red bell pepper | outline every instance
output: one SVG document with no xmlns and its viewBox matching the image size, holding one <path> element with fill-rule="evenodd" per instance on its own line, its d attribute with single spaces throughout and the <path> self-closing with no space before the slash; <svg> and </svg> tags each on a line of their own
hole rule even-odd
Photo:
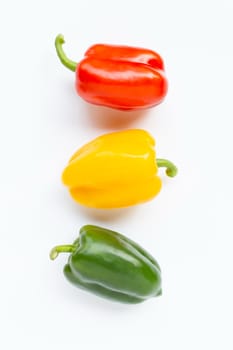
<svg viewBox="0 0 233 350">
<path fill-rule="evenodd" d="M 84 59 L 77 63 L 68 59 L 63 50 L 62 45 L 65 41 L 62 35 L 58 35 L 55 41 L 55 45 L 57 53 L 62 63 L 71 70 L 76 72 L 76 89 L 78 94 L 87 102 L 95 104 L 123 110 L 134 110 L 152 107 L 162 102 L 167 92 L 167 80 L 164 73 L 164 64 L 160 55 L 153 51 L 146 49 L 133 47 L 98 44 L 92 46 L 86 51 Z"/>
</svg>

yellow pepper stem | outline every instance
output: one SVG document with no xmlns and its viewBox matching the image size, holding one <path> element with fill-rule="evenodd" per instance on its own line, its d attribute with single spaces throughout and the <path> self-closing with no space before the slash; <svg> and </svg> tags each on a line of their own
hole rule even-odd
<svg viewBox="0 0 233 350">
<path fill-rule="evenodd" d="M 161 167 L 166 167 L 166 172 L 167 176 L 171 177 L 175 177 L 177 174 L 178 170 L 176 166 L 170 161 L 165 159 L 156 159 L 157 166 L 160 168 Z"/>
</svg>

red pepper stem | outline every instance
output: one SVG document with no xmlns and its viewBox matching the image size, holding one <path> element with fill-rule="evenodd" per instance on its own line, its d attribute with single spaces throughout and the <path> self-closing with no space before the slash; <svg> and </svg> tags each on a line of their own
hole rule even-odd
<svg viewBox="0 0 233 350">
<path fill-rule="evenodd" d="M 75 71 L 77 66 L 77 63 L 69 59 L 66 55 L 64 51 L 62 46 L 65 42 L 64 38 L 62 34 L 58 34 L 55 40 L 55 46 L 57 54 L 59 58 L 63 65 L 70 69 L 71 71 Z"/>
<path fill-rule="evenodd" d="M 167 168 L 166 171 L 167 176 L 171 177 L 175 177 L 177 174 L 178 170 L 176 166 L 170 161 L 165 159 L 156 159 L 157 166 L 160 167 L 165 167 Z"/>
<path fill-rule="evenodd" d="M 61 246 L 57 246 L 52 249 L 50 253 L 50 259 L 52 260 L 56 259 L 60 252 L 61 253 L 70 253 L 74 252 L 74 251 L 76 247 L 75 245 L 59 245 Z"/>
</svg>

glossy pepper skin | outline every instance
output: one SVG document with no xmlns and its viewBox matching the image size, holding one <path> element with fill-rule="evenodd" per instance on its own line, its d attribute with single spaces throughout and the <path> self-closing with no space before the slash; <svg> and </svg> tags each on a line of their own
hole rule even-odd
<svg viewBox="0 0 233 350">
<path fill-rule="evenodd" d="M 62 177 L 63 182 L 69 189 L 70 193 L 74 200 L 87 207 L 100 208 L 115 208 L 126 207 L 134 205 L 150 200 L 158 194 L 161 188 L 161 180 L 158 176 L 158 167 L 167 167 L 167 175 L 171 177 L 175 176 L 177 172 L 176 166 L 167 160 L 156 159 L 155 148 L 155 142 L 153 138 L 147 131 L 138 129 L 131 129 L 102 135 L 80 148 L 72 157 L 64 170 Z"/>
<path fill-rule="evenodd" d="M 55 41 L 57 53 L 62 63 L 76 73 L 76 81 L 75 85 L 78 93 L 83 99 L 90 103 L 123 110 L 134 110 L 152 107 L 162 102 L 166 95 L 167 91 L 167 81 L 164 71 L 164 64 L 160 55 L 154 51 L 142 48 L 101 44 L 94 45 L 87 50 L 83 59 L 78 64 L 68 59 L 63 51 L 62 46 L 64 39 L 62 35 L 58 35 Z"/>
<path fill-rule="evenodd" d="M 161 270 L 155 259 L 136 243 L 124 236 L 116 232 L 96 226 L 86 225 L 80 229 L 80 237 L 71 245 L 57 246 L 51 251 L 50 255 L 51 259 L 55 259 L 60 252 L 71 252 L 68 261 L 64 268 L 64 273 L 67 279 L 73 284 L 79 288 L 86 290 L 100 296 L 116 301 L 126 303 L 139 303 L 156 296 L 161 295 Z"/>
</svg>

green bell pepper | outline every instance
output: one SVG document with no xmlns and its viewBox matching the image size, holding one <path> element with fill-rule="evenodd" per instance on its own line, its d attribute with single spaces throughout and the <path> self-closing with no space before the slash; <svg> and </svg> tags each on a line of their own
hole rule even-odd
<svg viewBox="0 0 233 350">
<path fill-rule="evenodd" d="M 151 297 L 161 295 L 161 271 L 159 266 L 155 259 L 136 243 L 124 236 L 116 232 L 96 226 L 86 225 L 81 228 L 79 238 L 75 240 L 72 245 L 63 245 L 54 247 L 50 254 L 51 260 L 55 259 L 60 252 L 66 252 L 71 253 L 67 263 L 64 268 L 64 273 L 66 277 L 71 283 L 80 288 L 91 292 L 99 296 L 125 303 L 140 303 Z"/>
</svg>

